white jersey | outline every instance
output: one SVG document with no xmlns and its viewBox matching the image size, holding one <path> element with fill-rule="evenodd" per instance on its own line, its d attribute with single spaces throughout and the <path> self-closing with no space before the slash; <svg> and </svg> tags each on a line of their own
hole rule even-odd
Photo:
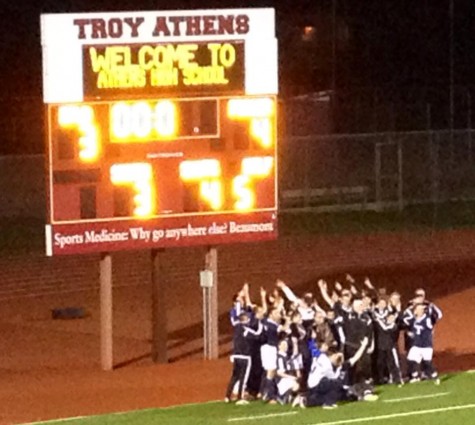
<svg viewBox="0 0 475 425">
<path fill-rule="evenodd" d="M 340 368 L 335 369 L 329 358 L 326 354 L 322 353 L 318 358 L 314 358 L 312 364 L 307 383 L 309 388 L 315 388 L 320 382 L 324 378 L 328 379 L 333 380 L 338 378 L 340 374 Z"/>
</svg>

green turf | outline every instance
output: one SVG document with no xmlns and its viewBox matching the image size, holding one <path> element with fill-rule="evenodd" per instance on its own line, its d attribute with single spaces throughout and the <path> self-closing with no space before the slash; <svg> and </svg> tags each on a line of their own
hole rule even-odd
<svg viewBox="0 0 475 425">
<path fill-rule="evenodd" d="M 357 402 L 340 405 L 337 409 L 328 411 L 318 407 L 303 409 L 277 405 L 271 406 L 258 401 L 246 406 L 238 406 L 221 402 L 216 402 L 161 409 L 156 409 L 60 421 L 66 425 L 103 425 L 107 424 L 174 425 L 216 425 L 220 424 L 293 425 L 320 425 L 369 424 L 408 425 L 413 423 L 419 425 L 468 425 L 475 424 L 475 375 L 468 373 L 444 376 L 440 385 L 436 386 L 432 381 L 406 385 L 402 388 L 387 386 L 378 388 L 380 399 L 374 402 Z M 397 402 L 387 402 L 394 399 L 421 397 Z M 282 416 L 264 416 L 273 414 Z"/>
</svg>

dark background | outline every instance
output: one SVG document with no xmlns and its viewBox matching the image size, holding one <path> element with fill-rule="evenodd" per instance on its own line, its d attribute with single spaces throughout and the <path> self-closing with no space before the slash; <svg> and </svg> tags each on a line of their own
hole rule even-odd
<svg viewBox="0 0 475 425">
<path fill-rule="evenodd" d="M 0 75 L 2 87 L 0 94 L 0 111 L 3 121 L 9 116 L 24 116 L 25 102 L 35 103 L 41 109 L 41 54 L 39 17 L 40 13 L 140 10 L 247 7 L 275 7 L 277 11 L 277 35 L 279 39 L 280 91 L 282 98 L 332 89 L 338 96 L 340 105 L 353 101 L 358 93 L 377 93 L 378 98 L 388 102 L 422 102 L 448 104 L 451 80 L 457 109 L 461 103 L 467 104 L 466 97 L 475 81 L 475 2 L 471 0 L 326 0 L 226 1 L 199 2 L 188 0 L 161 1 L 139 0 L 100 0 L 88 1 L 56 0 L 22 0 L 12 1 L 0 0 Z M 7 141 L 0 147 L 0 153 L 20 153 L 24 149 Z M 450 125 L 448 114 L 442 114 L 437 127 L 446 127 Z M 452 80 L 450 72 L 451 59 L 453 66 Z M 452 16 L 450 12 L 451 1 L 454 7 Z M 334 118 L 338 121 L 338 110 Z M 450 26 L 454 29 L 451 37 Z"/>
</svg>

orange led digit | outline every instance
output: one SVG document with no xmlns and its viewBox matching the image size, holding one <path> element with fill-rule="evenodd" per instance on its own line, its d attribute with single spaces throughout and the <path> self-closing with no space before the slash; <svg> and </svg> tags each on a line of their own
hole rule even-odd
<svg viewBox="0 0 475 425">
<path fill-rule="evenodd" d="M 129 107 L 127 103 L 123 102 L 119 102 L 114 104 L 113 104 L 110 110 L 110 117 L 111 133 L 115 138 L 120 139 L 125 139 L 130 136 L 131 132 L 131 127 L 129 117 Z"/>
<path fill-rule="evenodd" d="M 218 210 L 222 209 L 224 201 L 223 200 L 223 190 L 221 181 L 218 179 L 211 179 L 209 180 L 205 180 L 200 182 L 200 195 L 203 199 L 207 201 L 210 207 L 214 210 Z"/>
<path fill-rule="evenodd" d="M 227 106 L 227 113 L 230 118 L 238 120 L 250 119 L 249 128 L 250 133 L 264 149 L 272 147 L 274 143 L 273 141 L 274 137 L 272 127 L 272 123 L 271 119 L 275 114 L 275 104 L 272 98 L 240 98 L 236 99 L 229 99 Z"/>
<path fill-rule="evenodd" d="M 153 215 L 155 211 L 154 204 L 153 173 L 152 166 L 148 163 L 122 163 L 122 164 L 113 164 L 110 169 L 110 180 L 115 185 L 131 185 L 134 189 L 136 193 L 134 197 L 135 208 L 133 212 L 135 216 L 143 218 Z"/>
<path fill-rule="evenodd" d="M 248 157 L 243 159 L 241 165 L 241 171 L 243 175 L 246 175 L 251 177 L 262 178 L 269 176 L 272 170 L 274 160 L 273 157 L 268 156 L 266 157 Z"/>
<path fill-rule="evenodd" d="M 250 132 L 253 137 L 260 143 L 262 147 L 266 148 L 270 148 L 273 144 L 273 140 L 272 127 L 271 122 L 269 118 L 252 118 L 250 122 Z"/>
<path fill-rule="evenodd" d="M 166 137 L 171 137 L 175 135 L 177 130 L 177 117 L 175 104 L 172 101 L 164 100 L 159 102 L 155 105 L 154 114 L 154 128 L 156 132 L 159 136 Z"/>
<path fill-rule="evenodd" d="M 118 102 L 113 104 L 110 110 L 110 115 L 111 141 L 118 143 L 141 142 L 154 138 L 161 139 L 167 139 L 176 135 L 177 127 L 177 115 L 175 103 L 165 100 L 153 103 L 145 101 L 131 102 Z"/>
<path fill-rule="evenodd" d="M 232 185 L 233 195 L 237 200 L 234 205 L 235 209 L 242 211 L 244 211 L 252 209 L 255 203 L 255 196 L 253 190 L 249 187 L 251 183 L 251 178 L 246 175 L 237 175 L 233 180 Z"/>
<path fill-rule="evenodd" d="M 131 127 L 131 132 L 132 136 L 139 138 L 144 138 L 150 135 L 152 131 L 152 110 L 150 105 L 146 102 L 138 102 L 130 105 Z"/>
<path fill-rule="evenodd" d="M 100 152 L 99 132 L 95 122 L 94 111 L 91 106 L 85 105 L 63 105 L 58 108 L 58 123 L 60 127 L 67 128 L 76 127 L 80 134 L 78 142 L 79 146 L 79 158 L 84 162 L 93 162 L 98 159 Z"/>
<path fill-rule="evenodd" d="M 201 180 L 207 178 L 216 178 L 221 176 L 221 166 L 219 160 L 211 159 L 205 159 L 201 160 L 190 160 L 181 162 L 179 167 L 180 177 L 183 181 L 196 181 Z"/>
<path fill-rule="evenodd" d="M 275 105 L 273 99 L 269 98 L 238 98 L 234 99 L 229 99 L 227 106 L 227 111 L 228 117 L 235 119 L 241 119 L 271 117 L 275 115 Z"/>
<path fill-rule="evenodd" d="M 251 187 L 253 179 L 261 179 L 267 177 L 271 174 L 274 163 L 273 157 L 267 156 L 265 157 L 251 157 L 243 158 L 241 164 L 241 174 L 234 178 L 232 187 L 234 196 L 237 200 L 234 205 L 237 210 L 245 211 L 254 208 L 255 204 L 255 194 L 253 188 Z"/>
<path fill-rule="evenodd" d="M 180 165 L 179 170 L 181 180 L 185 182 L 198 182 L 200 185 L 200 197 L 207 202 L 210 207 L 214 210 L 222 209 L 224 203 L 223 196 L 223 186 L 220 179 L 221 173 L 221 166 L 219 161 L 214 159 L 206 159 L 202 160 L 193 160 L 183 161 Z"/>
</svg>

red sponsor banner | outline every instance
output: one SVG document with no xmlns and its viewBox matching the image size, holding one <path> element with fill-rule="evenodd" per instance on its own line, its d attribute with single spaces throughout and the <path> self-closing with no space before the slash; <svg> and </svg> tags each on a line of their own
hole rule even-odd
<svg viewBox="0 0 475 425">
<path fill-rule="evenodd" d="M 277 238 L 277 216 L 276 211 L 260 211 L 246 214 L 239 214 L 235 213 L 169 217 L 163 217 L 146 220 L 118 220 L 114 221 L 66 223 L 48 225 L 46 229 L 47 238 L 46 242 L 48 255 L 65 255 L 126 250 L 168 248 L 198 245 L 214 245 L 227 243 L 248 242 L 271 240 Z"/>
</svg>

